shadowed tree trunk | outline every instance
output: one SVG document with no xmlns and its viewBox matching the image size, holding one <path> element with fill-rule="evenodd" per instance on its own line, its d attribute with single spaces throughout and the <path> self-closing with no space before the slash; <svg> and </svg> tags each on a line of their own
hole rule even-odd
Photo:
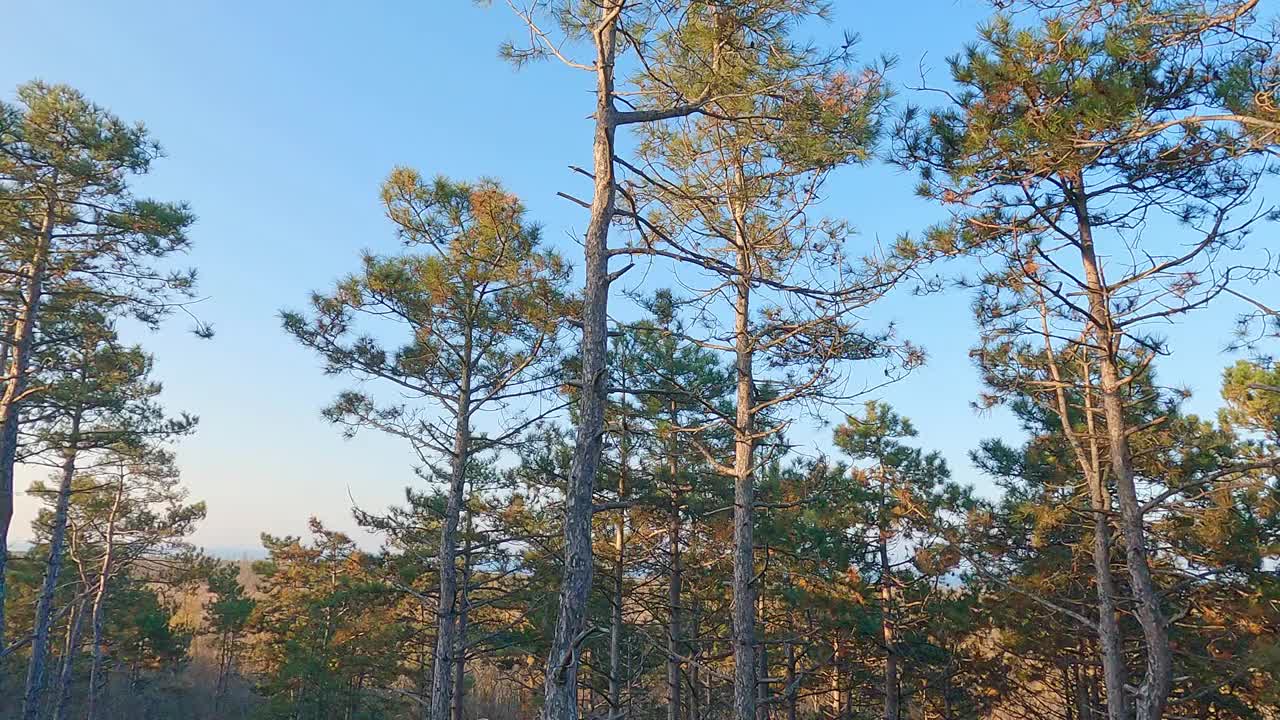
<svg viewBox="0 0 1280 720">
<path fill-rule="evenodd" d="M 882 527 L 878 545 L 880 568 L 880 588 L 882 621 L 881 625 L 882 635 L 881 639 L 885 654 L 883 677 L 884 720 L 899 720 L 899 662 L 893 616 L 893 609 L 895 604 L 892 569 L 889 557 L 886 537 L 887 531 Z"/>
<path fill-rule="evenodd" d="M 93 649 L 87 700 L 86 720 L 98 720 L 100 709 L 100 696 L 105 682 L 103 657 L 104 651 L 105 604 L 108 584 L 114 559 L 116 523 L 124 494 L 125 484 L 122 469 L 108 520 L 104 540 L 103 556 L 100 565 L 97 585 L 92 599 L 91 624 Z"/>
<path fill-rule="evenodd" d="M 79 650 L 80 644 L 80 634 L 82 629 L 84 613 L 84 600 L 77 599 L 72 610 L 72 615 L 69 622 L 57 687 L 57 700 L 53 715 L 54 720 L 67 720 L 75 657 Z"/>
<path fill-rule="evenodd" d="M 50 630 L 54 599 L 63 562 L 68 512 L 75 473 L 80 431 L 81 416 L 78 410 L 72 417 L 62 466 L 53 522 L 50 530 L 49 553 L 44 577 L 37 603 L 34 628 L 23 702 L 22 717 L 26 720 L 38 720 L 41 716 L 41 703 L 45 685 L 50 639 Z"/>
</svg>

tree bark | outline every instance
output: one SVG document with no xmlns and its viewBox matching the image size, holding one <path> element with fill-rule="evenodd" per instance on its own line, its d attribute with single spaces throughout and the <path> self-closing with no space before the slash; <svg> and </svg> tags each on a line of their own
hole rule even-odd
<svg viewBox="0 0 1280 720">
<path fill-rule="evenodd" d="M 1129 439 L 1129 426 L 1125 417 L 1124 382 L 1121 378 L 1118 341 L 1121 332 L 1114 325 L 1107 287 L 1098 261 L 1089 223 L 1087 200 L 1082 176 L 1074 177 L 1073 197 L 1075 214 L 1079 229 L 1080 253 L 1085 275 L 1094 341 L 1101 350 L 1098 354 L 1100 389 L 1111 463 L 1120 513 L 1120 527 L 1133 594 L 1137 602 L 1136 615 L 1142 629 L 1146 654 L 1145 678 L 1136 693 L 1135 720 L 1159 720 L 1163 717 L 1172 685 L 1172 658 L 1166 622 L 1152 575 L 1146 543 L 1143 515 L 1137 493 Z"/>
<path fill-rule="evenodd" d="M 1095 574 L 1096 592 L 1099 602 L 1099 638 L 1103 657 L 1104 681 L 1107 687 L 1108 720 L 1125 720 L 1127 716 L 1124 687 L 1126 680 L 1123 641 L 1115 607 L 1116 589 L 1110 566 L 1111 529 L 1108 517 L 1110 510 L 1110 497 L 1099 476 L 1090 482 L 1091 497 L 1093 545 L 1092 549 Z"/>
<path fill-rule="evenodd" d="M 787 720 L 798 720 L 798 693 L 799 689 L 797 685 L 797 661 L 795 653 L 795 643 L 789 639 L 786 643 L 785 649 L 787 666 L 786 672 L 787 692 Z"/>
<path fill-rule="evenodd" d="M 625 508 L 619 508 L 614 529 L 614 548 L 615 558 L 613 584 L 613 595 L 611 599 L 609 692 L 609 720 L 617 720 L 623 716 L 622 701 L 622 642 L 627 512 Z M 623 405 L 619 438 L 620 449 L 617 492 L 618 502 L 624 503 L 628 495 L 628 480 L 630 456 L 630 442 L 626 406 Z M 626 381 L 624 376 L 623 387 L 625 393 Z"/>
<path fill-rule="evenodd" d="M 1110 522 L 1111 500 L 1102 471 L 1092 401 L 1093 388 L 1087 358 L 1081 361 L 1081 371 L 1084 382 L 1082 395 L 1089 447 L 1088 453 L 1073 427 L 1063 379 L 1051 342 L 1046 308 L 1042 307 L 1042 329 L 1050 374 L 1055 383 L 1056 410 L 1063 431 L 1089 489 L 1092 514 L 1092 558 L 1098 606 L 1098 633 L 1107 692 L 1109 720 L 1125 720 L 1128 716 L 1125 691 L 1126 671 L 1122 634 L 1119 625 L 1116 604 L 1117 593 L 1111 567 L 1112 536 Z"/>
<path fill-rule="evenodd" d="M 50 628 L 55 594 L 63 562 L 68 513 L 78 450 L 81 418 L 78 410 L 72 418 L 62 466 L 53 522 L 50 532 L 49 553 L 40 593 L 37 600 L 31 649 L 27 672 L 22 714 L 23 720 L 39 720 L 48 658 Z"/>
<path fill-rule="evenodd" d="M 472 574 L 472 515 L 469 505 L 466 511 L 466 524 L 462 556 L 463 562 L 463 574 L 459 592 L 457 638 L 455 656 L 455 671 L 453 701 L 453 720 L 463 720 L 464 714 L 466 658 L 467 650 L 467 631 L 469 619 L 469 590 Z"/>
<path fill-rule="evenodd" d="M 100 693 L 105 680 L 103 676 L 103 642 L 105 599 L 114 556 L 114 544 L 117 516 L 123 499 L 125 482 L 122 469 L 118 480 L 117 491 L 109 514 L 102 560 L 100 567 L 97 586 L 92 601 L 91 621 L 93 649 L 87 703 L 86 720 L 98 720 Z"/>
<path fill-rule="evenodd" d="M 885 656 L 883 678 L 884 720 L 898 720 L 900 711 L 899 706 L 899 661 L 896 645 L 896 636 L 892 617 L 895 600 L 894 595 L 892 568 L 889 557 L 886 536 L 888 531 L 881 527 L 878 545 L 880 568 L 881 629 Z"/>
<path fill-rule="evenodd" d="M 700 642 L 696 647 L 692 655 L 694 661 L 691 665 L 688 673 L 690 682 L 689 693 L 689 720 L 703 720 L 701 684 L 702 671 L 700 667 L 702 650 Z M 689 637 L 695 641 L 699 638 L 701 630 L 701 618 L 700 603 L 695 599 L 690 620 L 690 628 Z"/>
<path fill-rule="evenodd" d="M 614 74 L 618 18 L 625 0 L 602 0 L 601 19 L 594 31 L 596 51 L 596 104 L 593 149 L 594 186 L 588 227 L 584 239 L 585 286 L 582 294 L 581 387 L 574 453 L 566 488 L 564 532 L 565 559 L 556 624 L 545 670 L 543 720 L 577 720 L 577 710 L 578 645 L 585 639 L 587 602 L 592 582 L 593 566 L 591 535 L 594 483 L 600 461 L 606 396 L 607 305 L 610 280 L 608 270 L 608 233 L 615 211 L 616 194 L 614 158 L 616 115 L 614 104 Z"/>
<path fill-rule="evenodd" d="M 841 669 L 843 656 L 840 638 L 838 634 L 833 638 L 832 651 L 832 673 L 831 686 L 829 692 L 829 701 L 832 719 L 838 719 L 843 717 L 843 692 L 841 680 Z"/>
<path fill-rule="evenodd" d="M 673 499 L 673 506 L 668 529 L 668 551 L 669 575 L 668 594 L 669 616 L 667 646 L 668 651 L 667 664 L 667 720 L 681 720 L 681 688 L 682 678 L 680 657 L 682 649 L 681 642 L 681 608 L 682 580 L 680 546 L 680 526 L 679 509 Z M 674 479 L 675 459 L 673 455 L 670 468 Z"/>
<path fill-rule="evenodd" d="M 614 531 L 614 544 L 615 558 L 612 596 L 610 600 L 610 622 L 608 698 L 610 720 L 616 720 L 622 716 L 621 700 L 622 690 L 622 637 L 625 566 L 624 565 L 625 539 L 625 511 L 620 510 Z"/>
<path fill-rule="evenodd" d="M 77 600 L 75 605 L 72 609 L 72 616 L 69 623 L 58 682 L 58 694 L 53 716 L 53 720 L 66 720 L 69 703 L 75 656 L 79 649 L 81 628 L 84 615 L 84 604 L 83 600 Z"/>
<path fill-rule="evenodd" d="M 440 571 L 436 648 L 433 666 L 432 693 L 428 720 L 449 720 L 452 709 L 452 692 L 454 681 L 453 657 L 456 643 L 456 627 L 458 596 L 457 578 L 458 532 L 462 507 L 465 501 L 466 470 L 470 452 L 470 380 L 468 364 L 471 356 L 471 343 L 469 337 L 464 344 L 464 367 L 460 369 L 460 388 L 457 400 L 454 445 L 452 453 L 449 491 L 440 539 L 439 557 Z"/>
<path fill-rule="evenodd" d="M 750 333 L 750 273 L 746 248 L 739 247 L 737 290 L 735 309 L 736 399 L 734 474 L 732 632 L 734 664 L 734 715 L 737 720 L 751 720 L 756 718 L 755 588 L 754 567 L 754 451 L 756 440 L 754 435 L 753 342 Z"/>
<path fill-rule="evenodd" d="M 29 277 L 24 297 L 13 326 L 13 337 L 9 339 L 9 365 L 4 368 L 6 380 L 0 398 L 0 649 L 6 646 L 6 627 L 5 608 L 7 596 L 6 578 L 7 574 L 8 546 L 7 541 L 14 510 L 15 470 L 18 442 L 20 404 L 26 389 L 30 361 L 39 308 L 42 298 L 55 218 L 54 204 L 48 201 L 38 243 L 29 266 Z"/>
</svg>

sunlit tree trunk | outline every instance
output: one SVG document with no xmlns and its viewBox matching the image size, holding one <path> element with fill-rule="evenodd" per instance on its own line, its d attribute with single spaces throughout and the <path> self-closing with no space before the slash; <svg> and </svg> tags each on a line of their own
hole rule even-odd
<svg viewBox="0 0 1280 720">
<path fill-rule="evenodd" d="M 579 646 L 585 638 L 587 603 L 592 583 L 593 565 L 591 539 L 594 483 L 601 455 L 606 395 L 607 304 L 610 280 L 608 269 L 608 230 L 614 218 L 616 198 L 614 151 L 616 128 L 614 89 L 617 25 L 625 0 L 603 0 L 600 4 L 601 21 L 594 27 L 596 96 L 593 148 L 593 190 L 588 227 L 584 239 L 584 265 L 585 281 L 582 298 L 581 377 L 575 447 L 566 488 L 564 532 L 565 559 L 556 624 L 545 670 L 543 720 L 576 720 L 578 713 L 576 696 Z"/>
<path fill-rule="evenodd" d="M 1097 633 L 1102 651 L 1102 661 L 1107 692 L 1109 720 L 1125 720 L 1128 716 L 1125 699 L 1126 672 L 1122 634 L 1120 630 L 1116 602 L 1117 594 L 1111 566 L 1111 500 L 1103 475 L 1094 415 L 1091 369 L 1087 359 L 1081 360 L 1081 375 L 1084 381 L 1082 397 L 1088 447 L 1073 427 L 1064 381 L 1052 343 L 1047 306 L 1041 302 L 1041 330 L 1045 345 L 1045 354 L 1050 376 L 1054 382 L 1056 410 L 1063 433 L 1071 447 L 1090 493 L 1093 572 L 1098 603 Z"/>
<path fill-rule="evenodd" d="M 13 323 L 12 337 L 8 339 L 8 364 L 5 368 L 3 391 L 0 395 L 0 649 L 6 645 L 6 626 L 5 609 L 7 594 L 8 537 L 14 509 L 15 470 L 19 435 L 19 406 L 27 387 L 30 357 L 32 350 L 39 308 L 42 298 L 55 220 L 54 202 L 48 202 L 33 256 L 27 267 L 27 279 L 20 305 Z"/>
<path fill-rule="evenodd" d="M 448 720 L 452 710 L 452 693 L 454 681 L 454 651 L 457 644 L 456 629 L 459 602 L 457 578 L 458 533 L 462 508 L 465 501 L 466 475 L 470 451 L 470 414 L 471 392 L 469 363 L 473 354 L 469 336 L 463 347 L 463 365 L 460 369 L 460 387 L 455 410 L 455 435 L 451 461 L 449 491 L 440 537 L 439 563 L 440 567 L 439 598 L 436 646 L 433 667 L 432 694 L 428 720 Z"/>
<path fill-rule="evenodd" d="M 453 720 L 464 720 L 465 676 L 468 644 L 467 633 L 470 612 L 469 601 L 469 591 L 473 569 L 472 564 L 472 513 L 469 505 L 466 510 L 464 545 L 462 553 L 463 573 L 459 591 L 457 639 L 455 657 L 455 679 L 453 697 Z"/>
<path fill-rule="evenodd" d="M 1172 685 L 1172 658 L 1165 618 L 1152 575 L 1148 554 L 1143 514 L 1137 493 L 1130 446 L 1130 429 L 1125 415 L 1124 382 L 1119 365 L 1117 341 L 1120 332 L 1114 325 L 1108 289 L 1095 253 L 1087 201 L 1082 176 L 1077 175 L 1071 192 L 1079 232 L 1079 249 L 1087 288 L 1093 336 L 1100 351 L 1097 355 L 1100 379 L 1100 389 L 1112 474 L 1114 478 L 1119 509 L 1121 533 L 1133 594 L 1137 602 L 1136 616 L 1142 629 L 1146 654 L 1146 672 L 1135 701 L 1135 717 L 1139 720 L 1158 720 L 1163 717 Z"/>
<path fill-rule="evenodd" d="M 610 711 L 610 720 L 616 720 L 625 714 L 622 707 L 623 644 L 622 637 L 624 619 L 623 606 L 625 596 L 626 538 L 627 509 L 623 506 L 618 510 L 614 527 L 614 565 L 613 592 L 611 600 L 610 635 L 610 658 L 608 695 Z M 627 405 L 624 399 L 619 420 L 619 453 L 617 479 L 617 498 L 620 504 L 625 504 L 628 498 L 631 455 L 631 440 Z M 622 385 L 624 395 L 627 389 L 627 379 L 624 374 Z"/>
<path fill-rule="evenodd" d="M 732 613 L 734 672 L 734 716 L 740 720 L 749 720 L 756 717 L 756 682 L 754 542 L 754 451 L 756 440 L 754 435 L 753 346 L 749 327 L 750 315 L 750 272 L 747 248 L 741 247 L 739 251 L 735 307 L 736 401 L 734 476 Z"/>
<path fill-rule="evenodd" d="M 878 541 L 878 550 L 880 566 L 881 636 L 885 654 L 883 676 L 884 720 L 899 720 L 899 657 L 896 645 L 896 636 L 893 616 L 895 604 L 892 567 L 888 553 L 887 535 L 888 531 L 882 527 Z"/>
</svg>

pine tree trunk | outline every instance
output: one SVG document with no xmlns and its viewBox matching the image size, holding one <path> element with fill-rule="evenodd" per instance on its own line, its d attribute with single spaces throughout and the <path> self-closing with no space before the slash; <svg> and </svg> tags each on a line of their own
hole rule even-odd
<svg viewBox="0 0 1280 720">
<path fill-rule="evenodd" d="M 884 720 L 899 720 L 900 711 L 898 654 L 896 646 L 896 638 L 893 621 L 894 595 L 892 568 L 889 557 L 886 537 L 887 531 L 881 528 L 878 546 L 880 566 L 881 630 L 885 656 L 883 679 Z"/>
<path fill-rule="evenodd" d="M 1108 694 L 1108 720 L 1125 720 L 1128 716 L 1125 700 L 1126 671 L 1122 636 L 1116 606 L 1116 590 L 1111 567 L 1111 501 L 1103 476 L 1092 402 L 1093 387 L 1087 358 L 1081 361 L 1084 386 L 1082 395 L 1089 447 L 1088 453 L 1073 426 L 1063 378 L 1052 346 L 1047 307 L 1042 305 L 1042 330 L 1050 374 L 1056 386 L 1055 395 L 1058 418 L 1089 489 L 1092 514 L 1092 557 L 1098 606 L 1098 623 L 1097 630 L 1102 651 L 1102 662 Z"/>
<path fill-rule="evenodd" d="M 49 651 L 50 629 L 55 594 L 63 562 L 68 513 L 73 481 L 76 469 L 77 449 L 80 438 L 80 415 L 77 411 L 72 418 L 63 462 L 53 522 L 50 531 L 49 554 L 40 593 L 37 600 L 32 642 L 24 695 L 22 716 L 23 720 L 39 720 Z"/>
<path fill-rule="evenodd" d="M 84 602 L 78 599 L 72 609 L 72 615 L 69 621 L 67 634 L 57 686 L 58 690 L 57 699 L 53 716 L 53 720 L 66 720 L 70 697 L 75 657 L 80 645 L 80 636 L 84 614 Z"/>
<path fill-rule="evenodd" d="M 1166 622 L 1151 572 L 1145 540 L 1145 527 L 1136 489 L 1129 445 L 1128 427 L 1124 418 L 1122 388 L 1115 359 L 1103 356 L 1101 376 L 1103 403 L 1120 512 L 1123 539 L 1132 590 L 1137 600 L 1137 617 L 1143 633 L 1147 653 L 1146 672 L 1136 700 L 1136 720 L 1160 720 L 1163 716 L 1172 684 L 1172 659 Z"/>
<path fill-rule="evenodd" d="M 226 686 L 230 668 L 231 644 L 234 636 L 228 631 L 223 631 L 218 637 L 219 648 L 218 653 L 218 673 L 214 690 L 213 703 L 215 714 L 220 707 L 221 701 L 226 690 Z"/>
<path fill-rule="evenodd" d="M 466 511 L 466 522 L 464 544 L 462 555 L 463 565 L 463 574 L 459 592 L 457 641 L 455 655 L 455 671 L 453 701 L 453 720 L 464 720 L 464 715 L 466 658 L 467 650 L 467 633 L 469 618 L 469 590 L 472 574 L 472 515 L 469 505 Z"/>
<path fill-rule="evenodd" d="M 622 630 L 623 618 L 622 605 L 624 597 L 624 556 L 625 546 L 624 511 L 619 511 L 619 517 L 614 528 L 614 546 L 615 558 L 612 596 L 610 602 L 609 678 L 608 685 L 609 720 L 616 720 L 622 716 L 621 702 L 622 660 Z"/>
<path fill-rule="evenodd" d="M 13 337 L 9 339 L 9 363 L 5 370 L 6 382 L 0 395 L 0 649 L 6 646 L 6 617 L 8 537 L 14 510 L 15 471 L 19 433 L 19 406 L 26 388 L 29 362 L 32 350 L 39 306 L 42 298 L 55 218 L 54 206 L 51 201 L 47 206 L 38 242 L 30 265 L 26 291 L 14 322 Z"/>
<path fill-rule="evenodd" d="M 114 558 L 114 546 L 116 520 L 124 495 L 124 479 L 122 470 L 118 480 L 117 491 L 109 514 L 104 547 L 97 585 L 92 601 L 91 622 L 93 648 L 88 693 L 86 720 L 98 720 L 100 694 L 105 681 L 103 674 L 104 628 L 105 598 Z"/>
<path fill-rule="evenodd" d="M 619 720 L 623 715 L 622 704 L 622 643 L 626 537 L 626 508 L 618 509 L 614 532 L 614 548 L 615 558 L 613 584 L 613 595 L 611 599 L 609 689 L 609 720 Z M 617 493 L 619 502 L 625 502 L 628 492 L 629 442 L 626 412 L 624 408 L 621 420 L 619 469 Z"/>
<path fill-rule="evenodd" d="M 1123 643 L 1115 602 L 1117 596 L 1114 579 L 1111 570 L 1111 546 L 1112 542 L 1110 522 L 1111 502 L 1106 488 L 1102 486 L 1102 477 L 1090 478 L 1093 543 L 1092 549 L 1096 590 L 1099 603 L 1098 612 L 1099 625 L 1098 632 L 1102 653 L 1104 680 L 1107 690 L 1108 720 L 1125 720 L 1128 716 L 1125 699 L 1126 672 Z"/>
<path fill-rule="evenodd" d="M 673 498 L 673 506 L 668 529 L 668 553 L 669 573 L 668 594 L 669 616 L 667 646 L 668 651 L 667 664 L 667 720 L 681 720 L 681 663 L 679 659 L 682 649 L 680 641 L 681 635 L 681 607 L 682 581 L 680 547 L 680 524 L 679 509 Z M 669 469 L 672 473 L 671 478 L 675 477 L 675 459 L 673 454 Z"/>
<path fill-rule="evenodd" d="M 842 687 L 841 679 L 842 653 L 842 647 L 838 633 L 833 640 L 832 651 L 832 675 L 829 699 L 832 719 L 838 719 L 843 716 Z"/>
<path fill-rule="evenodd" d="M 1172 658 L 1164 615 L 1152 575 L 1147 551 L 1143 515 L 1137 493 L 1131 454 L 1128 422 L 1125 417 L 1124 385 L 1119 366 L 1117 341 L 1120 331 L 1114 326 L 1107 286 L 1098 263 L 1090 226 L 1087 203 L 1082 176 L 1074 177 L 1074 208 L 1080 232 L 1080 251 L 1089 298 L 1095 344 L 1101 349 L 1098 355 L 1102 402 L 1111 463 L 1120 513 L 1120 525 L 1133 594 L 1137 602 L 1136 616 L 1142 629 L 1146 654 L 1146 671 L 1142 685 L 1137 689 L 1135 720 L 1159 720 L 1163 717 L 1172 685 Z"/>
<path fill-rule="evenodd" d="M 787 720 L 797 720 L 798 714 L 797 660 L 795 653 L 795 643 L 789 639 L 786 644 L 786 656 L 787 668 L 786 672 L 787 692 Z"/>
<path fill-rule="evenodd" d="M 771 689 L 768 681 L 769 673 L 767 637 L 767 624 L 765 620 L 765 598 L 766 586 L 761 576 L 757 590 L 757 628 L 756 632 L 757 642 L 756 658 L 757 662 L 756 678 L 757 696 L 757 720 L 767 720 L 769 713 L 769 700 Z M 763 564 L 768 567 L 767 548 L 766 558 Z"/>
<path fill-rule="evenodd" d="M 588 227 L 584 240 L 585 285 L 582 296 L 581 385 L 574 454 L 567 483 L 564 520 L 565 558 L 557 619 L 545 670 L 543 720 L 577 720 L 578 645 L 585 639 L 587 604 L 592 582 L 593 566 L 591 538 L 594 483 L 601 455 L 606 384 L 607 305 L 610 280 L 608 270 L 608 233 L 615 211 L 616 192 L 613 155 L 616 126 L 614 102 L 614 71 L 618 17 L 624 0 L 602 0 L 601 21 L 595 31 L 597 92 L 593 149 L 594 188 Z"/>
<path fill-rule="evenodd" d="M 689 703 L 689 720 L 703 720 L 701 684 L 702 671 L 700 666 L 702 647 L 699 642 L 692 654 L 694 661 L 691 665 L 689 673 L 690 682 Z M 690 629 L 689 636 L 695 643 L 700 636 L 701 628 L 701 618 L 700 603 L 695 600 L 690 621 Z"/>
<path fill-rule="evenodd" d="M 470 368 L 465 366 L 461 370 L 460 390 L 457 400 L 454 445 L 452 453 L 449 490 L 440 538 L 439 557 L 440 570 L 436 648 L 433 665 L 432 693 L 428 720 L 449 720 L 452 709 L 452 692 L 454 680 L 453 658 L 456 642 L 456 625 L 458 598 L 457 575 L 458 533 L 462 509 L 465 499 L 466 473 L 470 448 Z M 469 363 L 472 348 L 469 338 L 465 343 L 464 364 Z"/>
<path fill-rule="evenodd" d="M 1075 714 L 1078 720 L 1093 720 L 1093 714 L 1089 696 L 1089 692 L 1084 676 L 1081 671 L 1081 665 L 1078 660 L 1073 666 L 1073 678 L 1074 700 L 1076 708 Z M 1082 651 L 1081 657 L 1085 657 Z M 1083 649 L 1083 642 L 1080 647 Z"/>
<path fill-rule="evenodd" d="M 738 720 L 753 720 L 756 716 L 756 692 L 754 540 L 753 534 L 755 493 L 753 459 L 756 440 L 754 436 L 753 345 L 749 330 L 750 310 L 750 270 L 747 259 L 747 249 L 743 245 L 739 250 L 737 292 L 735 303 L 736 401 L 734 476 L 732 621 L 732 636 L 734 664 L 734 717 Z"/>
</svg>

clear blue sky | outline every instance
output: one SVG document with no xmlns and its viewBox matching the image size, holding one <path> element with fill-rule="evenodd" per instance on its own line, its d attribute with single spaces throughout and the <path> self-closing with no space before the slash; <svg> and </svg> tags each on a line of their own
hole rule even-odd
<svg viewBox="0 0 1280 720">
<path fill-rule="evenodd" d="M 565 167 L 590 161 L 590 87 L 585 76 L 550 64 L 514 71 L 496 56 L 500 41 L 518 36 L 519 27 L 502 1 L 484 9 L 464 0 L 373 2 L 134 1 L 58 0 L 8 7 L 0 90 L 8 98 L 19 83 L 35 78 L 73 85 L 126 119 L 144 121 L 169 154 L 140 186 L 140 193 L 189 202 L 199 215 L 190 262 L 200 268 L 203 303 L 197 312 L 218 330 L 212 342 L 193 338 L 180 318 L 160 333 L 137 338 L 156 354 L 167 406 L 199 414 L 201 428 L 178 448 L 191 496 L 208 501 L 210 515 L 194 540 L 216 549 L 253 548 L 259 532 L 300 533 L 310 515 L 349 530 L 351 498 L 369 509 L 395 502 L 413 478 L 409 456 L 397 442 L 371 436 L 345 441 L 317 415 L 342 383 L 322 376 L 316 359 L 280 332 L 277 311 L 302 306 L 310 290 L 322 288 L 355 267 L 360 249 L 391 250 L 395 242 L 377 202 L 377 187 L 397 163 L 459 178 L 498 177 L 525 200 L 533 216 L 571 260 L 577 252 L 571 238 L 586 225 L 584 212 L 555 196 L 556 189 L 583 193 L 582 181 Z M 1017 432 L 1007 416 L 978 416 L 968 407 L 979 389 L 967 353 L 974 333 L 965 294 L 955 292 L 929 298 L 897 297 L 875 310 L 873 321 L 897 321 L 904 335 L 927 346 L 929 367 L 882 395 L 917 423 L 923 444 L 943 450 L 961 479 L 981 484 L 965 457 L 981 438 Z M 901 58 L 895 81 L 914 85 L 922 62 L 936 82 L 945 81 L 945 57 L 962 47 L 987 9 L 975 0 L 920 0 L 906 4 L 837 2 L 833 28 L 860 32 L 864 58 L 892 52 Z M 911 195 L 912 178 L 880 165 L 843 173 L 830 185 L 826 212 L 850 218 L 868 239 L 924 228 L 938 213 Z M 1211 410 L 1231 316 L 1221 311 L 1171 331 L 1179 351 L 1161 375 L 1197 389 L 1196 409 Z M 36 504 L 20 495 L 14 535 L 24 538 Z"/>
</svg>

